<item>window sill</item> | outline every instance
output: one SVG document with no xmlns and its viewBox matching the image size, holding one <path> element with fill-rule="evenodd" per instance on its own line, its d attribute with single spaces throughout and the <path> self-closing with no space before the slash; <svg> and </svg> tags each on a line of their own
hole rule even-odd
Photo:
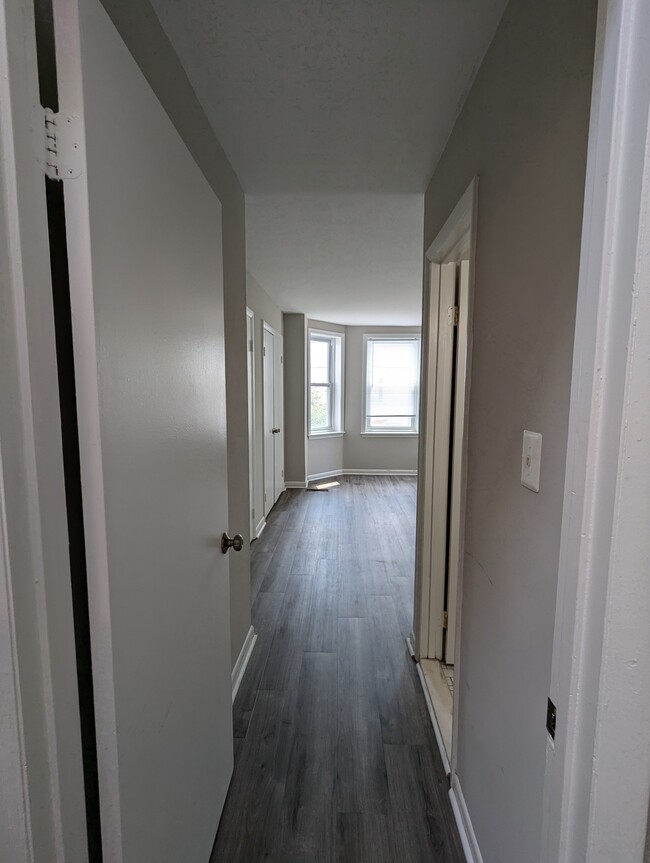
<svg viewBox="0 0 650 863">
<path fill-rule="evenodd" d="M 420 436 L 418 432 L 387 432 L 383 431 L 381 432 L 361 432 L 360 436 L 364 438 L 391 438 L 416 439 Z"/>
<path fill-rule="evenodd" d="M 345 432 L 341 431 L 336 431 L 332 432 L 314 432 L 309 434 L 308 437 L 309 439 L 330 438 L 339 438 L 344 436 Z"/>
</svg>

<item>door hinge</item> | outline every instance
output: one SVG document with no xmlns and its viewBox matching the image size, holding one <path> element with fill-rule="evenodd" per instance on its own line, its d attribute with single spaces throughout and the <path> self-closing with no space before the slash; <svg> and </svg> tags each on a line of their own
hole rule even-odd
<svg viewBox="0 0 650 863">
<path fill-rule="evenodd" d="M 43 151 L 43 166 L 47 177 L 54 180 L 62 180 L 75 178 L 81 175 L 82 159 L 82 144 L 83 140 L 81 120 L 78 116 L 55 112 L 45 107 L 43 117 L 44 128 Z"/>
<path fill-rule="evenodd" d="M 455 306 L 448 309 L 448 325 L 453 326 L 457 326 L 459 322 L 459 306 Z"/>
<path fill-rule="evenodd" d="M 283 364 L 283 357 L 281 354 L 280 359 L 280 363 Z"/>
<path fill-rule="evenodd" d="M 263 350 L 263 356 L 266 356 L 266 347 L 264 347 Z"/>
<path fill-rule="evenodd" d="M 444 610 L 443 615 L 443 629 L 448 629 L 448 612 Z"/>
<path fill-rule="evenodd" d="M 254 519 L 255 517 L 255 510 L 253 507 L 251 510 L 251 518 Z"/>
</svg>

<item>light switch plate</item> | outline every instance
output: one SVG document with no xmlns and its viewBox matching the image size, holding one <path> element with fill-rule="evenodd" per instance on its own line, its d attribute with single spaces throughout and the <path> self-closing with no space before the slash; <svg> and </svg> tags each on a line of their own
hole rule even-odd
<svg viewBox="0 0 650 863">
<path fill-rule="evenodd" d="M 521 472 L 521 484 L 527 488 L 535 492 L 539 492 L 540 484 L 541 451 L 542 445 L 542 436 L 540 433 L 524 430 L 523 435 L 522 463 Z"/>
</svg>

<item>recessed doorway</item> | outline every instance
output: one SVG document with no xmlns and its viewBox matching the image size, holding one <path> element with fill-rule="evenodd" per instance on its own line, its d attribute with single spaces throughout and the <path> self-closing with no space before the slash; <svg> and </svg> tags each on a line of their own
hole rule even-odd
<svg viewBox="0 0 650 863">
<path fill-rule="evenodd" d="M 450 773 L 455 759 L 455 709 L 460 671 L 459 647 L 466 461 L 466 416 L 468 411 L 473 269 L 478 181 L 475 177 L 426 254 L 426 275 L 422 337 L 423 358 L 417 540 L 414 645 L 420 675 L 441 754 Z"/>
</svg>

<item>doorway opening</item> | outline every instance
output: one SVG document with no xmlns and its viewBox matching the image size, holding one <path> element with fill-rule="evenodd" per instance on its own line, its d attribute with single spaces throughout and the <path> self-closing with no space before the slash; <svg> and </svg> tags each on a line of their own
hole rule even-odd
<svg viewBox="0 0 650 863">
<path fill-rule="evenodd" d="M 420 420 L 419 476 L 414 627 L 414 652 L 441 755 L 448 773 L 453 773 L 456 737 L 455 719 L 460 669 L 459 649 L 466 472 L 466 439 L 471 351 L 471 328 L 478 178 L 474 179 L 426 253 L 422 340 L 423 348 Z"/>
<path fill-rule="evenodd" d="M 263 497 L 264 505 L 263 512 L 265 519 L 284 490 L 283 378 L 283 336 L 264 320 L 263 325 L 263 361 L 262 365 L 263 407 Z"/>
</svg>

